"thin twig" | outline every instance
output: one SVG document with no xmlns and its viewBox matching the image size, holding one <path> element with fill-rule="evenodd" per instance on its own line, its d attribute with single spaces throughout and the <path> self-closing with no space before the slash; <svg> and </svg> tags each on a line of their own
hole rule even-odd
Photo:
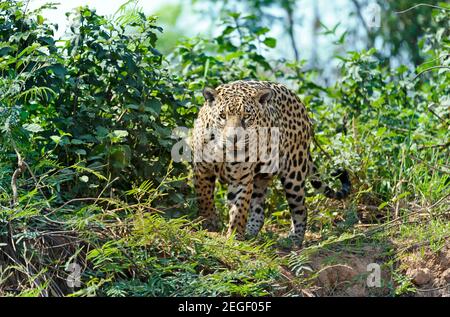
<svg viewBox="0 0 450 317">
<path fill-rule="evenodd" d="M 450 142 L 448 142 L 444 144 L 431 145 L 429 146 L 423 146 L 418 148 L 418 150 L 428 149 L 445 148 L 450 147 Z"/>
<path fill-rule="evenodd" d="M 396 253 L 400 253 L 412 250 L 412 249 L 416 249 L 423 246 L 429 245 L 431 242 L 428 240 L 422 242 L 413 244 L 414 245 L 407 246 L 397 251 L 396 252 Z M 442 237 L 441 236 L 440 240 L 446 240 L 450 238 L 450 235 L 446 235 Z M 442 250 L 442 247 L 441 248 Z"/>
<path fill-rule="evenodd" d="M 24 161 L 23 160 L 23 164 L 24 164 L 31 175 L 35 183 L 36 188 L 38 189 L 45 200 L 45 202 L 48 208 L 51 208 L 51 206 L 45 194 L 42 189 L 43 188 L 39 186 L 39 183 L 36 177 L 28 164 Z"/>
<path fill-rule="evenodd" d="M 434 166 L 429 164 L 421 159 L 412 154 L 409 155 L 415 160 L 425 165 L 431 169 L 435 171 L 440 172 L 446 174 L 450 174 L 450 171 L 446 171 L 438 168 Z M 443 167 L 450 168 L 450 167 L 446 166 L 447 165 L 442 165 Z"/>
<path fill-rule="evenodd" d="M 62 209 L 66 206 L 70 204 L 75 202 L 92 201 L 96 202 L 100 201 L 107 202 L 112 202 L 117 205 L 121 205 L 116 201 L 112 199 L 95 197 L 88 197 L 86 198 L 78 198 L 72 199 L 66 202 L 57 208 L 51 211 L 53 212 L 50 213 L 54 213 Z M 137 204 L 133 205 L 128 205 L 124 207 L 117 208 L 112 210 L 108 210 L 108 212 L 110 212 L 127 209 L 128 208 L 132 208 L 140 206 L 142 206 L 142 204 Z M 145 206 L 145 208 L 147 208 L 151 210 L 160 212 L 160 210 L 150 206 Z"/>
<path fill-rule="evenodd" d="M 361 12 L 361 7 L 360 3 L 356 0 L 352 0 L 352 1 L 356 8 L 357 9 L 356 12 L 363 26 L 366 31 L 367 35 L 369 35 L 371 33 L 369 28 Z"/>
<path fill-rule="evenodd" d="M 450 288 L 450 283 L 445 285 L 444 285 L 440 287 L 429 289 L 416 289 L 417 292 L 422 292 L 420 293 L 427 292 L 428 292 L 440 290 L 447 288 L 447 287 Z"/>
<path fill-rule="evenodd" d="M 333 161 L 332 157 L 323 149 L 317 140 L 317 139 L 313 133 L 313 139 L 314 143 L 319 149 L 328 159 L 328 160 Z"/>
<path fill-rule="evenodd" d="M 432 66 L 434 67 L 430 67 L 422 71 L 416 75 L 413 79 L 413 81 L 415 80 L 423 74 L 432 70 L 439 69 L 450 69 L 450 67 L 448 66 Z"/>
<path fill-rule="evenodd" d="M 394 12 L 397 14 L 402 14 L 410 11 L 422 6 L 429 7 L 433 8 L 438 9 L 449 11 L 450 11 L 450 9 L 449 9 L 439 6 L 423 3 L 421 3 L 414 6 L 402 11 Z"/>
<path fill-rule="evenodd" d="M 441 121 L 445 123 L 448 121 L 446 120 L 437 114 L 432 107 L 436 105 L 437 104 L 432 103 L 434 104 L 432 104 L 427 108 L 428 110 L 429 111 Z"/>
<path fill-rule="evenodd" d="M 300 57 L 299 54 L 295 38 L 294 24 L 293 9 L 289 3 L 285 8 L 287 14 L 288 20 L 288 33 L 291 43 L 291 44 L 294 54 L 295 61 L 297 61 L 298 62 Z"/>
<path fill-rule="evenodd" d="M 15 152 L 16 152 L 17 158 L 17 168 L 14 172 L 11 181 L 11 186 L 13 194 L 13 196 L 11 206 L 13 207 L 17 206 L 18 202 L 18 195 L 17 180 L 19 176 L 23 173 L 26 168 L 26 166 L 22 157 L 19 152 L 13 139 L 11 137 L 11 141 Z"/>
<path fill-rule="evenodd" d="M 430 209 L 434 209 L 433 208 L 439 205 L 443 202 L 447 200 L 450 196 L 450 193 L 440 199 L 428 208 Z"/>
</svg>

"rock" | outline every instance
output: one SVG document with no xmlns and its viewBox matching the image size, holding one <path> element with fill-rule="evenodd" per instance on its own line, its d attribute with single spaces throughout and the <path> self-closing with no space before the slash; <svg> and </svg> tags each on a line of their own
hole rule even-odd
<svg viewBox="0 0 450 317">
<path fill-rule="evenodd" d="M 318 277 L 319 281 L 320 281 L 322 286 L 326 288 L 334 288 L 341 283 L 346 282 L 351 282 L 355 277 L 359 273 L 355 269 L 346 264 L 340 264 L 328 266 L 322 269 Z"/>
<path fill-rule="evenodd" d="M 447 270 L 443 272 L 442 277 L 446 282 L 450 282 L 450 269 L 447 269 Z"/>
<path fill-rule="evenodd" d="M 439 261 L 440 259 L 440 265 L 445 268 L 448 267 L 450 267 L 450 249 L 448 248 L 446 249 L 444 249 L 441 251 Z"/>
<path fill-rule="evenodd" d="M 362 285 L 355 285 L 353 286 L 348 288 L 345 292 L 346 296 L 353 297 L 364 297 L 368 296 L 366 288 Z"/>
<path fill-rule="evenodd" d="M 419 286 L 422 285 L 426 284 L 432 279 L 432 275 L 429 269 L 427 268 L 420 268 L 418 269 L 411 269 L 407 271 L 407 275 L 412 278 L 413 283 Z"/>
</svg>

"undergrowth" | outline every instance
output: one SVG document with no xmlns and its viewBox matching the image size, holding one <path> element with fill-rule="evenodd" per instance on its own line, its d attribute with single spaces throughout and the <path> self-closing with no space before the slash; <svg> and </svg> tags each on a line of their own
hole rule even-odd
<svg viewBox="0 0 450 317">
<path fill-rule="evenodd" d="M 220 34 L 213 38 L 196 37 L 182 40 L 167 57 L 155 48 L 161 29 L 156 18 L 147 16 L 137 10 L 108 19 L 83 6 L 68 15 L 74 20 L 66 38 L 55 42 L 55 27 L 40 14 L 52 4 L 29 13 L 23 1 L 0 2 L 0 296 L 319 296 L 342 295 L 343 282 L 331 283 L 327 272 L 348 260 L 358 264 L 365 270 L 363 259 L 381 264 L 384 275 L 382 289 L 369 291 L 366 295 L 409 296 L 421 291 L 407 273 L 410 254 L 432 258 L 449 245 L 450 160 L 449 152 L 450 92 L 448 3 L 431 11 L 433 30 L 428 30 L 418 45 L 425 63 L 416 69 L 401 66 L 394 68 L 379 62 L 375 48 L 334 56 L 341 63 L 336 83 L 321 86 L 320 69 L 305 70 L 305 61 L 270 60 L 265 55 L 277 45 L 268 28 L 260 26 L 255 16 L 229 12 L 221 19 Z M 255 240 L 241 242 L 202 230 L 198 221 L 189 164 L 172 161 L 171 148 L 178 141 L 171 130 L 182 125 L 191 127 L 202 101 L 201 89 L 205 86 L 213 86 L 239 79 L 269 80 L 283 82 L 301 97 L 314 120 L 316 139 L 323 149 L 313 148 L 313 155 L 323 175 L 338 166 L 350 170 L 353 190 L 349 200 L 337 203 L 320 196 L 307 197 L 309 220 L 305 247 L 301 250 L 295 249 L 286 237 L 290 223 L 288 207 L 278 180 L 268 191 L 266 224 Z M 219 186 L 215 200 L 224 221 L 227 215 L 225 186 Z M 365 275 L 354 277 L 361 283 Z"/>
</svg>

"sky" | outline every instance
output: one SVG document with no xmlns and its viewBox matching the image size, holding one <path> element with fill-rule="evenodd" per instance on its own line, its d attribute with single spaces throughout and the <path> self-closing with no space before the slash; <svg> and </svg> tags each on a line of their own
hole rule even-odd
<svg viewBox="0 0 450 317">
<path fill-rule="evenodd" d="M 44 13 L 44 17 L 48 18 L 52 23 L 56 23 L 60 26 L 56 35 L 58 37 L 64 33 L 65 28 L 61 26 L 67 26 L 67 19 L 64 13 L 68 12 L 77 7 L 87 5 L 92 8 L 95 8 L 96 12 L 101 15 L 113 15 L 126 0 L 54 0 L 31 0 L 29 5 L 30 9 L 36 9 L 48 2 L 54 2 L 59 3 L 56 10 L 46 10 Z M 140 1 L 140 6 L 144 8 L 146 14 L 154 12 L 163 4 L 174 2 L 178 0 L 148 0 L 146 1 Z"/>
<path fill-rule="evenodd" d="M 338 29 L 338 34 L 342 34 L 345 30 L 346 25 L 348 26 L 352 23 L 356 23 L 356 19 L 348 19 L 351 8 L 351 0 L 303 0 L 298 2 L 297 13 L 295 17 L 299 23 L 296 30 L 298 45 L 301 59 L 309 59 L 314 48 L 317 50 L 319 55 L 326 59 L 333 53 L 333 48 L 331 43 L 333 39 L 329 37 L 319 37 L 316 43 L 312 39 L 312 30 L 314 22 L 312 13 L 315 2 L 320 13 L 322 22 L 330 28 L 340 22 L 343 26 Z M 143 8 L 144 13 L 151 15 L 155 14 L 163 5 L 182 3 L 184 9 L 182 17 L 178 22 L 178 26 L 187 36 L 191 36 L 215 33 L 214 30 L 220 30 L 215 26 L 209 24 L 206 20 L 195 14 L 190 6 L 191 1 L 187 0 L 141 0 L 138 5 Z M 46 10 L 43 15 L 50 21 L 60 25 L 55 37 L 62 37 L 68 23 L 65 13 L 79 6 L 88 5 L 96 10 L 98 14 L 109 16 L 114 14 L 118 9 L 127 0 L 52 0 L 59 3 L 57 10 Z M 278 57 L 293 58 L 293 51 L 285 49 L 290 47 L 289 40 L 285 35 L 280 27 L 271 27 L 270 36 L 278 39 L 277 51 Z M 31 0 L 29 6 L 31 9 L 38 8 L 50 0 Z M 284 12 L 271 12 L 280 18 L 284 19 Z M 214 11 L 214 6 L 210 8 Z"/>
</svg>

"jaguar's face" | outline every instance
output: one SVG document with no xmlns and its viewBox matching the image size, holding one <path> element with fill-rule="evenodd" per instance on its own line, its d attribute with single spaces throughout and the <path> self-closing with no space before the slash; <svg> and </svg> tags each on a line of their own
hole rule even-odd
<svg viewBox="0 0 450 317">
<path fill-rule="evenodd" d="M 250 129 L 255 128 L 259 125 L 259 120 L 263 115 L 263 109 L 270 100 L 273 92 L 269 89 L 263 89 L 252 95 L 247 95 L 243 92 L 240 92 L 223 90 L 219 92 L 211 88 L 205 88 L 203 92 L 206 102 L 205 106 L 212 107 L 214 115 L 211 119 L 214 123 L 214 128 L 223 131 L 224 129 L 233 128 Z"/>
</svg>

